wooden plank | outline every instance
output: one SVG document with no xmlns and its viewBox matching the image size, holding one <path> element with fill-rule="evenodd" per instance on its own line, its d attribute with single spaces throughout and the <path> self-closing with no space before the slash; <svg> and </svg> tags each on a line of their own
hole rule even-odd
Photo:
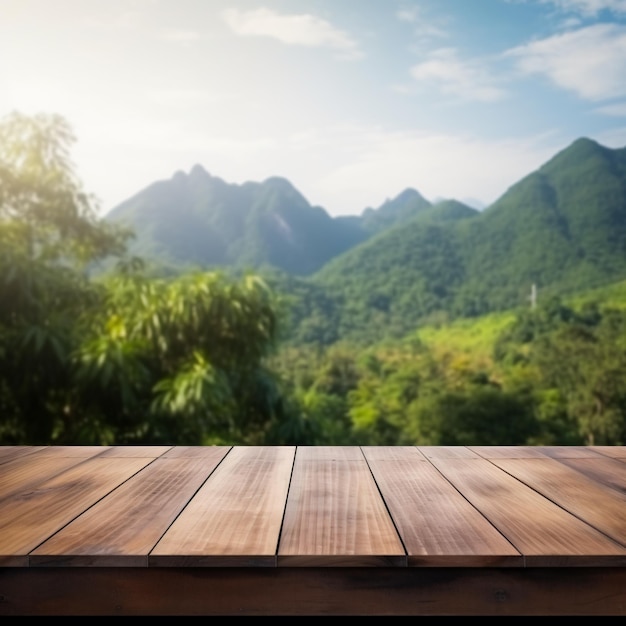
<svg viewBox="0 0 626 626">
<path fill-rule="evenodd" d="M 2 464 L 13 460 L 21 456 L 33 453 L 44 448 L 46 446 L 32 446 L 19 445 L 15 446 L 0 446 L 0 464 Z"/>
<path fill-rule="evenodd" d="M 474 458 L 478 455 L 468 447 L 460 446 L 418 446 L 418 450 L 427 458 Z"/>
<path fill-rule="evenodd" d="M 295 451 L 295 447 L 270 447 L 251 446 L 233 448 L 158 543 L 150 555 L 149 566 L 276 566 L 276 551 Z"/>
<path fill-rule="evenodd" d="M 460 566 L 467 567 L 523 566 L 523 560 L 519 552 L 464 498 L 459 493 L 414 447 L 365 447 L 363 451 L 407 551 L 409 566 Z"/>
<path fill-rule="evenodd" d="M 588 446 L 537 446 L 537 450 L 541 452 L 546 456 L 557 459 L 564 458 L 598 458 L 599 452 Z"/>
<path fill-rule="evenodd" d="M 168 451 L 172 449 L 172 446 L 113 446 L 103 451 L 101 454 L 102 458 L 111 457 L 122 458 L 120 457 L 158 458 Z"/>
<path fill-rule="evenodd" d="M 207 568 L 0 568 L 0 616 L 101 616 L 115 619 L 122 616 L 224 616 L 315 617 L 342 616 L 406 616 L 413 619 L 423 616 L 492 616 L 497 618 L 527 616 L 626 616 L 626 569 L 622 568 L 342 568 Z"/>
<path fill-rule="evenodd" d="M 213 447 L 219 447 L 225 450 L 231 448 L 224 446 L 174 446 L 164 453 L 163 458 L 206 458 L 207 450 Z"/>
<path fill-rule="evenodd" d="M 596 459 L 579 458 L 575 459 L 559 459 L 560 462 L 582 473 L 592 479 L 607 486 L 615 489 L 626 495 L 626 465 L 621 460 L 608 457 L 600 457 Z"/>
<path fill-rule="evenodd" d="M 614 458 L 619 459 L 626 460 L 626 446 L 590 446 L 593 450 L 601 454 Z"/>
<path fill-rule="evenodd" d="M 626 495 L 608 487 L 553 459 L 517 460 L 516 459 L 493 461 L 500 467 L 549 499 L 610 537 L 626 547 Z M 576 459 L 580 461 L 589 461 L 593 463 L 596 459 Z M 626 476 L 626 466 L 622 472 L 622 481 Z"/>
<path fill-rule="evenodd" d="M 85 459 L 81 457 L 63 456 L 56 457 L 47 455 L 42 457 L 35 454 L 23 454 L 2 465 L 0 473 L 0 500 L 18 492 L 25 492 L 34 488 L 38 485 L 60 474 L 70 468 L 84 462 Z"/>
<path fill-rule="evenodd" d="M 369 469 L 362 452 L 358 447 L 325 446 L 305 447 L 300 446 L 297 450 L 278 553 L 278 565 L 311 567 L 317 565 L 338 566 L 406 565 L 406 554 Z"/>
<path fill-rule="evenodd" d="M 110 446 L 48 446 L 44 447 L 36 453 L 39 456 L 51 456 L 58 457 L 63 456 L 67 457 L 90 458 L 103 453 L 110 449 Z"/>
<path fill-rule="evenodd" d="M 17 492 L 3 500 L 0 509 L 0 566 L 9 567 L 28 566 L 28 553 L 92 505 L 145 466 L 150 460 L 135 458 L 126 459 L 114 458 L 104 459 L 95 457 L 77 465 L 57 476 L 39 484 L 36 489 Z"/>
<path fill-rule="evenodd" d="M 206 448 L 204 457 L 157 459 L 73 521 L 36 549 L 30 553 L 30 566 L 123 566 L 144 567 L 148 566 L 148 554 L 195 493 L 222 459 L 229 448 Z M 146 456 L 153 456 L 151 450 Z"/>
<path fill-rule="evenodd" d="M 545 454 L 541 451 L 539 447 L 525 446 L 470 446 L 469 449 L 476 453 L 480 457 L 488 459 L 511 458 L 545 458 Z"/>
<path fill-rule="evenodd" d="M 483 459 L 435 459 L 430 460 L 454 486 L 525 556 L 525 565 L 551 567 L 568 565 L 587 566 L 613 566 L 626 564 L 626 550 L 598 531 L 498 467 L 491 461 Z M 527 459 L 514 462 L 534 464 L 540 459 Z"/>
</svg>

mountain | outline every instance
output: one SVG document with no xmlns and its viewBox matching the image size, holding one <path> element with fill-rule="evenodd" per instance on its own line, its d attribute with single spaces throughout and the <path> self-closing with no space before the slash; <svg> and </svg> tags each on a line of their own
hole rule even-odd
<svg viewBox="0 0 626 626">
<path fill-rule="evenodd" d="M 131 252 L 163 266 L 183 267 L 194 266 L 208 267 L 221 266 L 255 268 L 270 266 L 298 275 L 310 274 L 334 257 L 364 240 L 368 236 L 358 221 L 330 217 L 323 208 L 312 206 L 285 178 L 271 177 L 261 183 L 249 182 L 239 185 L 227 183 L 218 177 L 212 176 L 200 165 L 195 165 L 188 174 L 179 171 L 170 179 L 156 182 L 113 209 L 104 219 L 131 227 L 137 236 L 130 246 Z"/>
<path fill-rule="evenodd" d="M 537 287 L 541 296 L 566 294 L 626 278 L 626 149 L 609 149 L 582 137 L 537 170 L 515 184 L 492 205 L 480 213 L 464 205 L 440 203 L 433 206 L 430 220 L 423 211 L 404 224 L 391 227 L 332 260 L 310 278 L 316 287 L 324 289 L 339 313 L 332 318 L 337 328 L 329 330 L 314 312 L 295 321 L 297 328 L 306 328 L 307 336 L 300 335 L 301 340 L 313 340 L 317 335 L 373 338 L 387 335 L 400 336 L 414 328 L 422 321 L 439 317 L 472 316 L 527 304 L 532 285 Z M 433 219 L 439 211 L 452 211 L 455 220 Z M 311 324 L 311 318 L 319 321 L 318 328 Z"/>
<path fill-rule="evenodd" d="M 495 203 L 482 212 L 479 230 L 471 229 L 466 234 L 464 255 L 467 260 L 467 270 L 476 286 L 481 276 L 489 276 L 481 290 L 474 289 L 475 294 L 500 308 L 516 302 L 521 304 L 531 284 L 563 293 L 613 282 L 624 277 L 626 269 L 626 149 L 611 150 L 585 137 L 576 141 L 545 164 L 512 187 Z M 498 285 L 497 296 L 488 284 Z"/>
<path fill-rule="evenodd" d="M 361 224 L 363 229 L 369 233 L 376 233 L 386 229 L 394 225 L 404 223 L 410 220 L 418 213 L 430 207 L 431 203 L 425 199 L 415 190 L 411 188 L 407 188 L 396 197 L 385 201 L 378 209 L 366 208 L 361 215 Z"/>
<path fill-rule="evenodd" d="M 389 227 L 407 222 L 419 213 L 427 213 L 433 206 L 415 190 L 408 188 L 376 209 L 367 207 L 360 216 L 331 217 L 322 207 L 311 205 L 289 181 L 280 177 L 271 177 L 261 183 L 247 182 L 241 185 L 227 183 L 219 177 L 212 176 L 200 165 L 195 165 L 188 174 L 178 170 L 170 179 L 157 181 L 113 209 L 105 216 L 105 220 L 130 227 L 136 236 L 130 247 L 130 252 L 151 261 L 161 267 L 168 267 L 179 271 L 192 266 L 244 268 L 248 269 L 273 268 L 295 275 L 311 275 L 327 262 Z"/>
<path fill-rule="evenodd" d="M 626 149 L 610 149 L 583 137 L 572 143 L 535 171 L 510 187 L 497 201 L 481 211 L 453 199 L 431 203 L 410 187 L 377 208 L 366 208 L 361 215 L 334 218 L 310 203 L 284 178 L 272 177 L 260 183 L 229 184 L 197 165 L 187 174 L 178 171 L 171 179 L 156 182 L 111 211 L 106 219 L 127 224 L 138 234 L 132 252 L 180 270 L 192 265 L 254 269 L 263 272 L 279 292 L 291 294 L 291 335 L 294 341 L 332 342 L 344 338 L 368 340 L 405 335 L 421 323 L 476 315 L 527 305 L 533 284 L 542 298 L 600 286 L 626 278 Z"/>
</svg>

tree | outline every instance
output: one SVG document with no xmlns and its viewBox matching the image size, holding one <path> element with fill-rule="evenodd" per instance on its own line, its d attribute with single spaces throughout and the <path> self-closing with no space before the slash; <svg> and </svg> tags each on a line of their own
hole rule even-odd
<svg viewBox="0 0 626 626">
<path fill-rule="evenodd" d="M 527 445 L 528 441 L 537 434 L 538 426 L 534 417 L 533 402 L 529 396 L 504 391 L 489 385 L 483 385 L 462 391 L 446 390 L 440 393 L 427 395 L 412 407 L 411 418 L 415 429 L 414 442 L 423 445 Z"/>
<path fill-rule="evenodd" d="M 78 339 L 80 320 L 88 309 L 97 305 L 99 290 L 84 274 L 88 264 L 112 254 L 122 254 L 128 233 L 114 229 L 98 220 L 90 198 L 82 189 L 69 158 L 69 148 L 74 138 L 66 121 L 58 115 L 41 115 L 30 117 L 14 113 L 0 121 L 0 440 L 10 443 L 49 443 L 54 438 L 59 419 L 68 405 L 72 392 L 68 371 L 69 359 Z"/>
<path fill-rule="evenodd" d="M 23 251 L 28 259 L 50 262 L 80 263 L 83 267 L 99 259 L 124 252 L 126 241 L 132 233 L 97 219 L 97 200 L 84 191 L 69 156 L 70 147 L 76 141 L 68 122 L 59 115 L 38 114 L 31 117 L 16 112 L 9 115 L 0 122 L 0 221 L 11 243 Z"/>
<path fill-rule="evenodd" d="M 568 414 L 574 419 L 579 434 L 587 445 L 601 444 L 610 445 L 622 444 L 626 435 L 626 392 L 623 385 L 626 375 L 626 316 L 620 312 L 605 312 L 600 324 L 595 328 L 576 323 L 565 326 L 538 341 L 532 352 L 532 358 L 540 369 L 545 385 L 559 390 L 566 402 Z"/>
<path fill-rule="evenodd" d="M 92 415 L 91 425 L 99 428 L 98 437 L 102 442 L 133 443 L 175 443 L 193 445 L 212 443 L 261 443 L 274 418 L 281 411 L 281 400 L 276 383 L 264 360 L 274 345 L 278 323 L 271 292 L 257 276 L 249 275 L 236 282 L 217 272 L 194 272 L 170 279 L 149 279 L 140 274 L 114 275 L 106 280 L 106 297 L 99 313 L 93 317 L 89 333 L 74 357 L 75 373 L 82 390 L 78 413 Z"/>
<path fill-rule="evenodd" d="M 275 341 L 279 319 L 271 292 L 259 278 L 250 274 L 235 282 L 217 273 L 199 272 L 168 279 L 147 278 L 142 261 L 123 258 L 129 232 L 115 229 L 96 217 L 95 200 L 83 191 L 68 156 L 74 138 L 68 123 L 58 115 L 10 116 L 0 124 L 0 442 L 12 444 L 216 443 L 261 443 L 283 405 L 275 383 L 264 361 Z M 96 278 L 89 274 L 94 263 L 112 256 L 121 260 L 114 269 Z"/>
</svg>

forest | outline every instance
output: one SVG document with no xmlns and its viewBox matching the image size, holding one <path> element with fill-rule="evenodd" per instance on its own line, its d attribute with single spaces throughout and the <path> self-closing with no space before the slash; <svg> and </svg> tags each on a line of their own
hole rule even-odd
<svg viewBox="0 0 626 626">
<path fill-rule="evenodd" d="M 465 340 L 483 331 L 479 346 L 454 342 L 455 324 L 433 316 L 419 328 L 404 328 L 395 335 L 355 342 L 339 333 L 328 340 L 305 343 L 293 340 L 292 319 L 303 297 L 316 299 L 316 292 L 292 293 L 258 273 L 197 270 L 156 276 L 142 258 L 128 254 L 133 232 L 99 218 L 95 199 L 84 190 L 71 161 L 74 132 L 62 116 L 13 114 L 0 122 L 0 445 L 122 445 L 127 444 L 224 445 L 626 445 L 626 289 L 582 292 L 573 298 L 540 297 L 535 305 L 465 320 Z M 324 327 L 324 303 L 317 301 L 318 329 Z"/>
</svg>

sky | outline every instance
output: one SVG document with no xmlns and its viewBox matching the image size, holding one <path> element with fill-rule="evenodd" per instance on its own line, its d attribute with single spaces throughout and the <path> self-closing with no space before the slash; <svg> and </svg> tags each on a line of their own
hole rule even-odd
<svg viewBox="0 0 626 626">
<path fill-rule="evenodd" d="M 376 208 L 411 187 L 432 202 L 451 197 L 482 209 L 581 136 L 611 148 L 626 147 L 626 0 L 0 0 L 0 118 L 14 111 L 29 115 L 46 113 L 64 116 L 77 138 L 70 151 L 77 174 L 102 216 L 149 185 L 200 164 L 211 174 L 235 185 L 279 176 L 288 179 L 312 205 L 321 206 L 332 216 L 359 214 L 367 207 Z"/>
</svg>

